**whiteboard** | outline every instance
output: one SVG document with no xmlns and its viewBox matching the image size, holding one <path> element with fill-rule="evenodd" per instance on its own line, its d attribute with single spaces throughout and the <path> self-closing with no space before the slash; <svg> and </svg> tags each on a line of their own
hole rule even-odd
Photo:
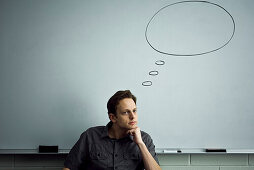
<svg viewBox="0 0 254 170">
<path fill-rule="evenodd" d="M 118 90 L 130 89 L 137 98 L 140 129 L 151 135 L 157 148 L 217 148 L 254 149 L 254 89 L 254 59 L 253 55 L 254 33 L 254 1 L 250 0 L 239 1 L 235 0 L 189 1 L 172 1 L 133 0 L 127 1 L 112 0 L 108 1 L 98 0 L 89 1 L 49 0 L 40 1 L 28 0 L 0 0 L 0 145 L 0 149 L 35 149 L 40 145 L 58 145 L 60 149 L 70 149 L 78 139 L 81 133 L 91 126 L 107 125 L 108 121 L 106 105 L 108 99 Z"/>
</svg>

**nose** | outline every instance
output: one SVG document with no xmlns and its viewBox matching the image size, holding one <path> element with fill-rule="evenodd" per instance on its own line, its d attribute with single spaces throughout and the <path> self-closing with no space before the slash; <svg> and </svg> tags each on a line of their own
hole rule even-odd
<svg viewBox="0 0 254 170">
<path fill-rule="evenodd" d="M 129 115 L 129 117 L 132 121 L 134 119 L 136 115 L 135 114 L 135 113 L 131 111 Z"/>
</svg>

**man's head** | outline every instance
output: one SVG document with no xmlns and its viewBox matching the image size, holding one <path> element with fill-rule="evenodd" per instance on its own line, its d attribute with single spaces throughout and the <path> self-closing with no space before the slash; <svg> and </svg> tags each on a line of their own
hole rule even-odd
<svg viewBox="0 0 254 170">
<path fill-rule="evenodd" d="M 116 115 L 117 105 L 119 104 L 120 100 L 127 98 L 129 98 L 133 99 L 133 100 L 136 105 L 136 100 L 137 100 L 135 96 L 129 91 L 131 90 L 126 90 L 122 91 L 119 91 L 117 92 L 109 99 L 107 104 L 108 114 L 112 113 L 112 114 Z"/>
<path fill-rule="evenodd" d="M 128 90 L 124 90 L 126 91 L 119 91 L 114 94 L 109 100 L 107 104 L 109 118 L 114 125 L 119 129 L 125 130 L 129 130 L 134 128 L 136 127 L 138 122 L 138 118 L 136 104 L 136 97 Z"/>
</svg>

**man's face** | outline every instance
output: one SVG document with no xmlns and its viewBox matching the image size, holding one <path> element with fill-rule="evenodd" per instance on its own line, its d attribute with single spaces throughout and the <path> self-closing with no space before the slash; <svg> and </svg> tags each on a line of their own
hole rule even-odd
<svg viewBox="0 0 254 170">
<path fill-rule="evenodd" d="M 129 130 L 137 127 L 138 119 L 137 110 L 136 105 L 132 98 L 127 98 L 120 100 L 116 110 L 116 115 L 114 119 L 114 123 L 120 128 L 124 130 Z"/>
</svg>

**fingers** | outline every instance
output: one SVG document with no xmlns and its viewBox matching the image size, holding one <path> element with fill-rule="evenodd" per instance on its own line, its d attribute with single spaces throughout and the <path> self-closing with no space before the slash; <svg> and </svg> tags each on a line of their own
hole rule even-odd
<svg viewBox="0 0 254 170">
<path fill-rule="evenodd" d="M 129 134 L 133 136 L 135 135 L 135 129 L 131 129 L 133 130 L 129 130 L 128 133 Z"/>
<path fill-rule="evenodd" d="M 129 130 L 128 133 L 129 134 L 133 136 L 138 133 L 139 133 L 140 130 L 137 126 L 136 128 Z"/>
<path fill-rule="evenodd" d="M 137 144 L 143 143 L 143 140 L 142 140 L 140 128 L 136 127 L 137 128 L 134 128 L 128 131 L 129 135 L 133 136 L 133 141 Z"/>
</svg>

